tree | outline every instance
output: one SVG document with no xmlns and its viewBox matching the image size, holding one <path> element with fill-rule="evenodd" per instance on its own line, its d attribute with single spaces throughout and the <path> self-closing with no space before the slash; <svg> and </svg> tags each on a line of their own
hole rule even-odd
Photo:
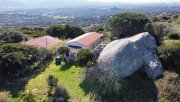
<svg viewBox="0 0 180 102">
<path fill-rule="evenodd" d="M 61 47 L 57 49 L 59 50 L 57 52 L 62 55 L 64 55 L 64 54 L 69 52 L 70 51 L 69 48 L 65 47 Z"/>
<path fill-rule="evenodd" d="M 33 34 L 31 35 L 34 37 L 40 37 L 45 35 L 43 31 L 39 30 L 34 30 Z"/>
<path fill-rule="evenodd" d="M 68 34 L 66 34 L 66 38 L 71 38 L 72 39 L 77 37 L 85 33 L 81 28 L 73 26 L 67 25 L 65 25 L 65 30 L 67 31 L 64 31 Z"/>
<path fill-rule="evenodd" d="M 81 66 L 88 66 L 92 64 L 94 56 L 93 52 L 89 49 L 82 49 L 77 55 L 77 59 L 76 60 L 78 65 Z"/>
<path fill-rule="evenodd" d="M 97 24 L 93 24 L 95 25 L 91 25 L 88 31 L 93 32 L 103 32 L 105 30 L 103 25 Z"/>
<path fill-rule="evenodd" d="M 48 28 L 46 32 L 47 32 L 47 34 L 51 36 L 60 38 L 64 39 L 66 34 L 65 31 L 65 26 L 63 25 L 54 25 L 52 26 L 51 26 Z"/>
<path fill-rule="evenodd" d="M 49 35 L 63 39 L 71 38 L 71 39 L 83 34 L 84 34 L 84 32 L 81 28 L 68 25 L 52 25 L 54 26 L 50 26 L 47 30 L 46 33 Z"/>
<path fill-rule="evenodd" d="M 33 64 L 35 63 L 33 62 L 37 62 L 37 56 L 36 58 L 37 49 L 33 47 L 23 45 L 19 44 L 0 44 L 0 76 L 3 76 L 5 78 L 12 77 L 16 77 L 20 75 L 22 75 L 27 71 L 31 69 Z"/>
<path fill-rule="evenodd" d="M 38 62 L 40 65 L 44 65 L 42 66 L 49 64 L 47 63 L 53 59 L 53 55 L 51 51 L 45 48 L 41 48 L 39 49 L 38 50 L 38 51 L 36 55 L 36 57 L 38 58 Z"/>
<path fill-rule="evenodd" d="M 13 31 L 9 31 L 11 32 L 2 32 L 0 35 L 0 40 L 1 42 L 12 43 L 19 43 L 20 42 L 28 39 L 27 36 L 19 32 Z"/>
<path fill-rule="evenodd" d="M 58 79 L 53 76 L 54 75 L 49 75 L 47 79 L 48 84 L 49 88 L 49 91 L 48 92 L 50 96 L 51 94 L 52 89 L 57 87 L 57 85 Z"/>
<path fill-rule="evenodd" d="M 115 37 L 120 38 L 130 36 L 146 31 L 146 25 L 149 21 L 147 17 L 145 15 L 134 13 L 121 13 L 123 14 L 119 14 L 112 16 L 107 23 L 107 28 L 111 31 L 114 36 Z"/>
</svg>

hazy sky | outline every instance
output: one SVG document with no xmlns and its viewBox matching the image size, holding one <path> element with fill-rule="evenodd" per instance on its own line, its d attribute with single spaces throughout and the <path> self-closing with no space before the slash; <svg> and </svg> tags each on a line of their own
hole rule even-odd
<svg viewBox="0 0 180 102">
<path fill-rule="evenodd" d="M 86 5 L 91 6 L 94 4 L 96 5 L 101 4 L 109 4 L 109 2 L 111 2 L 115 4 L 118 4 L 113 2 L 126 3 L 133 3 L 131 4 L 136 3 L 180 3 L 180 0 L 0 0 L 0 8 L 43 8 L 60 7 L 69 7 Z M 94 3 L 96 2 L 103 2 L 101 3 Z"/>
<path fill-rule="evenodd" d="M 180 0 L 87 0 L 89 1 L 93 1 L 106 2 L 119 2 L 132 3 L 167 3 L 176 2 L 180 2 Z"/>
<path fill-rule="evenodd" d="M 180 0 L 67 0 L 67 2 L 72 1 L 78 1 L 76 2 L 81 1 L 91 1 L 106 2 L 118 2 L 133 3 L 159 3 L 159 2 L 163 3 L 180 2 Z M 1 1 L 7 2 L 7 1 L 11 2 L 14 1 L 23 2 L 27 2 L 27 1 L 31 3 L 32 1 L 32 3 L 39 2 L 55 1 L 59 1 L 60 2 L 64 0 L 0 0 Z"/>
</svg>

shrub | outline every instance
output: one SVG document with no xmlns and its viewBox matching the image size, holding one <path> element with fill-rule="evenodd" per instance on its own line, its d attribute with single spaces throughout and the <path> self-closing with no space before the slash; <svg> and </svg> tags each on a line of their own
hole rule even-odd
<svg viewBox="0 0 180 102">
<path fill-rule="evenodd" d="M 168 71 L 167 70 L 164 74 L 164 77 L 156 81 L 155 82 L 156 87 L 157 87 L 159 92 L 157 93 L 159 93 L 158 98 L 159 102 L 180 102 L 180 76 L 176 73 Z"/>
<path fill-rule="evenodd" d="M 35 63 L 33 62 L 37 62 L 37 58 L 36 53 L 37 55 L 37 49 L 33 47 L 23 45 L 19 44 L 0 44 L 0 75 L 4 77 L 5 78 L 12 77 L 16 77 L 23 74 L 27 71 L 31 69 L 33 64 Z"/>
<path fill-rule="evenodd" d="M 98 66 L 94 66 L 94 67 L 87 68 L 86 71 L 86 76 L 85 80 L 87 84 L 88 83 L 92 88 L 93 89 L 89 91 L 92 91 L 92 95 L 95 96 L 96 99 L 101 98 L 104 100 L 115 101 L 120 95 L 122 82 L 121 78 L 116 77 L 115 74 L 112 73 L 114 72 L 106 71 Z"/>
<path fill-rule="evenodd" d="M 53 76 L 54 75 L 49 75 L 47 79 L 48 84 L 49 88 L 48 94 L 51 96 L 52 89 L 57 87 L 58 79 Z"/>
<path fill-rule="evenodd" d="M 37 56 L 36 56 L 38 59 L 39 64 L 44 64 L 42 65 L 46 64 L 53 59 L 53 56 L 51 51 L 45 48 L 40 48 L 39 50 L 38 48 Z"/>
<path fill-rule="evenodd" d="M 64 54 L 69 52 L 70 51 L 69 48 L 65 47 L 62 47 L 58 48 L 57 52 L 62 55 L 64 55 Z"/>
<path fill-rule="evenodd" d="M 147 31 L 146 30 L 146 25 L 148 24 L 149 20 L 145 15 L 134 13 L 121 13 L 123 14 L 119 14 L 112 16 L 107 23 L 107 28 L 111 31 L 114 36 L 115 37 L 120 38 L 134 35 L 139 33 Z"/>
<path fill-rule="evenodd" d="M 54 26 L 50 26 L 47 30 L 46 33 L 49 35 L 63 39 L 67 38 L 71 38 L 71 39 L 79 36 L 85 33 L 81 28 L 67 25 L 52 25 Z"/>
<path fill-rule="evenodd" d="M 19 98 L 18 102 L 36 102 L 34 97 L 32 93 L 27 90 L 27 92 L 21 94 Z"/>
<path fill-rule="evenodd" d="M 19 32 L 13 32 L 15 31 L 11 32 L 13 31 L 9 32 L 4 32 L 1 34 L 0 35 L 0 40 L 1 42 L 12 43 L 19 43 L 20 42 L 28 39 L 27 36 L 26 36 L 23 34 Z"/>
<path fill-rule="evenodd" d="M 93 56 L 94 56 L 93 52 L 89 49 L 84 49 L 80 51 L 77 55 L 76 61 L 79 66 L 88 66 L 86 65 L 90 66 L 90 64 L 88 63 L 93 62 Z"/>
<path fill-rule="evenodd" d="M 67 102 L 70 97 L 68 91 L 63 87 L 57 87 L 55 90 L 54 96 L 54 100 L 55 100 L 59 97 L 65 98 L 64 99 L 64 101 L 62 102 Z"/>
<path fill-rule="evenodd" d="M 101 66 L 93 66 L 95 67 L 87 68 L 86 69 L 86 74 L 85 81 L 87 84 L 85 85 L 90 85 L 91 89 L 90 90 L 92 97 L 96 99 L 101 100 L 100 102 L 155 102 L 157 97 L 157 90 L 155 84 L 154 86 L 154 82 L 149 80 L 142 76 L 138 73 L 136 73 L 129 77 L 125 78 L 117 77 L 117 75 L 111 70 L 106 71 L 105 69 L 101 68 Z"/>
<path fill-rule="evenodd" d="M 180 62 L 179 64 L 180 60 L 180 40 L 165 40 L 162 44 L 158 49 L 158 52 L 161 60 L 165 68 L 171 70 L 175 71 L 179 73 L 180 73 Z"/>
<path fill-rule="evenodd" d="M 178 33 L 171 33 L 173 34 L 169 34 L 168 37 L 169 39 L 173 39 L 176 40 L 180 39 L 180 34 Z"/>
</svg>

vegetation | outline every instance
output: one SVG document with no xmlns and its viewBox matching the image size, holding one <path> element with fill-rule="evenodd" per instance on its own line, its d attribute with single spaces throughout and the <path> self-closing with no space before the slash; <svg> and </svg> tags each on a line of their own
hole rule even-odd
<svg viewBox="0 0 180 102">
<path fill-rule="evenodd" d="M 49 75 L 47 79 L 48 84 L 49 88 L 48 92 L 49 96 L 51 96 L 52 90 L 52 89 L 57 87 L 58 79 L 59 78 L 54 78 L 54 76 L 53 75 Z"/>
<path fill-rule="evenodd" d="M 171 17 L 167 16 L 155 18 L 151 26 L 151 24 L 146 16 L 140 14 L 130 13 L 124 13 L 113 16 L 108 22 L 107 26 L 112 31 L 110 32 L 103 28 L 103 25 L 93 25 L 91 31 L 96 31 L 100 32 L 103 31 L 105 43 L 108 43 L 116 38 L 113 37 L 121 38 L 122 37 L 130 36 L 143 31 L 152 31 L 155 36 L 157 41 L 162 41 L 161 45 L 158 49 L 158 52 L 165 69 L 164 77 L 158 80 L 154 81 L 149 80 L 139 72 L 136 73 L 130 77 L 123 79 L 119 78 L 114 74 L 101 69 L 100 66 L 96 66 L 90 67 L 94 61 L 92 51 L 88 49 L 81 50 L 77 55 L 76 62 L 65 63 L 63 61 L 61 65 L 57 65 L 51 61 L 53 57 L 52 52 L 44 48 L 36 49 L 34 47 L 16 44 L 26 39 L 18 40 L 22 37 L 13 33 L 2 34 L 2 43 L 0 43 L 0 80 L 11 77 L 11 79 L 17 78 L 17 80 L 13 80 L 13 82 L 0 84 L 0 102 L 51 102 L 63 97 L 67 101 L 88 102 L 92 101 L 103 102 L 117 101 L 128 102 L 136 101 L 135 102 L 180 102 L 180 65 L 180 54 L 179 27 L 179 15 Z M 65 25 L 56 25 L 48 27 L 47 34 L 64 39 L 76 37 L 84 33 L 81 28 Z M 44 35 L 46 29 L 40 28 L 22 28 L 20 31 L 31 37 L 38 37 Z M 61 47 L 57 50 L 60 55 L 70 51 L 65 47 Z M 84 68 L 78 66 L 87 66 L 89 68 Z M 33 71 L 40 68 L 39 72 Z M 32 73 L 32 76 L 27 76 Z M 163 40 L 165 39 L 172 39 L 170 40 Z M 26 77 L 22 77 L 23 74 Z M 76 66 L 76 64 L 80 65 Z"/>
<path fill-rule="evenodd" d="M 84 90 L 88 90 L 88 85 L 84 85 L 83 82 L 85 73 L 85 69 L 80 67 L 76 67 L 74 63 L 64 63 L 63 61 L 62 65 L 58 65 L 58 67 L 53 61 L 45 70 L 45 71 L 41 73 L 29 80 L 28 79 L 28 83 L 23 84 L 23 85 L 19 83 L 25 83 L 21 81 L 17 84 L 13 84 L 13 86 L 9 85 L 6 85 L 4 89 L 9 90 L 12 96 L 13 97 L 12 102 L 21 102 L 21 97 L 20 99 L 21 94 L 26 94 L 27 92 L 27 90 L 31 90 L 31 94 L 35 97 L 34 98 L 37 102 L 44 101 L 52 100 L 54 99 L 53 97 L 57 97 L 62 96 L 60 97 L 65 97 L 65 99 L 69 99 L 69 101 L 73 101 L 75 100 L 79 102 L 89 102 L 89 97 L 88 93 L 87 96 Z M 49 75 L 53 75 L 54 77 L 54 79 L 58 79 L 59 80 L 57 83 L 57 88 L 54 88 L 52 92 L 52 96 L 49 96 L 48 97 L 48 92 L 49 88 L 47 78 L 48 80 Z M 3 90 L 2 87 L 0 87 L 0 90 Z"/>
<path fill-rule="evenodd" d="M 93 61 L 93 56 L 94 56 L 92 51 L 89 49 L 82 49 L 77 55 L 76 61 L 79 66 L 91 66 Z"/>
<path fill-rule="evenodd" d="M 166 40 L 164 41 L 163 41 L 162 45 L 158 48 L 158 52 L 160 56 L 161 61 L 162 60 L 164 67 L 164 68 L 175 71 L 178 73 L 180 73 L 180 62 L 179 64 L 180 60 L 180 40 Z"/>
<path fill-rule="evenodd" d="M 43 48 L 39 49 L 36 49 L 35 47 L 23 45 L 21 44 L 17 44 L 11 43 L 13 44 L 0 44 L 0 76 L 3 76 L 4 78 L 13 77 L 17 77 L 21 75 L 23 75 L 27 72 L 33 70 L 34 67 L 38 67 L 40 68 L 44 66 L 50 61 L 52 60 L 52 53 L 48 50 Z M 36 63 L 38 64 L 35 64 Z"/>
<path fill-rule="evenodd" d="M 25 34 L 30 37 L 34 37 L 32 38 L 36 37 L 40 37 L 45 35 L 45 30 L 44 29 L 39 27 L 35 27 L 34 29 L 25 27 L 24 27 L 19 30 L 19 31 Z"/>
<path fill-rule="evenodd" d="M 107 102 L 111 101 L 115 102 L 119 101 L 126 102 L 153 102 L 178 102 L 180 99 L 180 92 L 179 94 L 180 88 L 180 79 L 179 81 L 180 76 L 177 74 L 173 72 L 165 71 L 164 76 L 164 77 L 158 80 L 154 81 L 149 80 L 143 75 L 138 72 L 133 75 L 129 77 L 124 79 L 120 79 L 116 77 L 110 72 L 103 71 L 101 68 L 94 66 L 96 67 L 88 68 L 86 70 L 86 75 L 85 82 L 83 83 L 89 84 L 91 88 L 86 92 L 91 93 L 91 97 L 95 97 L 96 100 L 102 102 Z"/>
<path fill-rule="evenodd" d="M 64 102 L 68 102 L 68 100 L 70 97 L 68 91 L 63 87 L 57 87 L 55 91 L 54 96 L 55 98 L 62 97 L 63 97 L 64 101 Z"/>
<path fill-rule="evenodd" d="M 107 27 L 110 31 L 111 30 L 112 33 L 114 37 L 120 38 L 134 35 L 145 31 L 146 27 L 146 26 L 148 23 L 149 22 L 147 17 L 145 15 L 133 13 L 121 13 L 123 14 L 119 14 L 112 16 L 107 23 Z"/>
<path fill-rule="evenodd" d="M 36 56 L 37 50 L 36 48 L 32 47 L 19 44 L 0 44 L 0 76 L 2 76 L 6 78 L 7 77 L 18 76 L 23 74 L 27 71 L 32 69 L 31 68 L 34 62 L 38 61 L 37 60 Z"/>
<path fill-rule="evenodd" d="M 62 55 L 63 55 L 69 52 L 70 51 L 69 48 L 65 47 L 61 47 L 59 48 L 58 48 L 57 52 Z"/>
<path fill-rule="evenodd" d="M 28 91 L 26 93 L 22 93 L 20 96 L 18 101 L 21 102 L 36 102 L 32 93 Z"/>
<path fill-rule="evenodd" d="M 180 34 L 178 33 L 171 33 L 173 34 L 169 34 L 168 37 L 169 39 L 173 39 L 176 40 L 180 39 Z"/>
<path fill-rule="evenodd" d="M 10 93 L 8 92 L 0 92 L 0 102 L 9 102 L 10 101 L 10 97 L 9 99 L 10 96 Z"/>
<path fill-rule="evenodd" d="M 99 33 L 104 31 L 105 29 L 103 25 L 101 24 L 93 24 L 95 25 L 91 25 L 88 30 L 90 32 L 99 32 Z"/>
<path fill-rule="evenodd" d="M 28 39 L 27 36 L 26 36 L 23 34 L 19 32 L 11 31 L 7 31 L 9 32 L 2 32 L 0 35 L 0 42 L 11 43 L 18 43 Z"/>
<path fill-rule="evenodd" d="M 49 35 L 63 39 L 71 38 L 71 39 L 79 36 L 85 33 L 81 28 L 67 25 L 52 25 L 54 26 L 50 26 L 47 30 L 48 31 L 46 31 L 48 35 Z"/>
<path fill-rule="evenodd" d="M 106 71 L 101 68 L 101 66 L 94 66 L 96 67 L 87 68 L 86 71 L 86 77 L 85 82 L 89 84 L 90 86 L 91 84 L 92 90 L 90 90 L 92 94 L 95 98 L 96 99 L 104 101 L 118 101 L 119 98 L 121 94 L 120 94 L 123 82 L 123 79 L 119 78 L 114 74 L 113 73 L 113 72 Z"/>
</svg>

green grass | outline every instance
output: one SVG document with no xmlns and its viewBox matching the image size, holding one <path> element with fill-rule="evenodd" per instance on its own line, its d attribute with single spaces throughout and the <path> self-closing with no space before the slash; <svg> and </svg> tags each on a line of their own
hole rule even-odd
<svg viewBox="0 0 180 102">
<path fill-rule="evenodd" d="M 46 69 L 47 70 L 35 78 L 30 80 L 26 86 L 25 89 L 28 90 L 32 90 L 32 92 L 35 96 L 39 96 L 37 98 L 39 99 L 43 97 L 45 98 L 47 95 L 48 86 L 47 85 L 47 78 L 49 74 L 51 74 L 55 76 L 55 77 L 59 79 L 58 84 L 64 86 L 68 91 L 72 100 L 77 98 L 78 97 L 83 98 L 81 97 L 86 95 L 85 94 L 83 90 L 81 89 L 80 84 L 83 82 L 84 78 L 84 73 L 85 69 L 83 68 L 73 66 L 73 64 L 72 63 L 68 64 L 63 63 L 62 65 L 58 66 L 57 66 L 53 63 Z"/>
<path fill-rule="evenodd" d="M 83 68 L 74 66 L 74 64 L 72 63 L 67 63 L 69 64 L 62 63 L 62 65 L 58 65 L 56 66 L 53 61 L 46 70 L 34 78 L 33 78 L 27 82 L 27 84 L 25 86 L 24 91 L 30 90 L 35 97 L 37 101 L 41 101 L 46 98 L 47 98 L 47 93 L 48 89 L 47 80 L 48 75 L 51 74 L 55 76 L 55 77 L 59 79 L 58 84 L 59 85 L 64 86 L 66 88 L 70 95 L 70 101 L 82 102 L 82 101 L 84 102 L 88 100 L 89 100 L 89 95 L 86 96 L 84 91 L 83 90 L 80 85 L 82 84 L 84 79 L 84 75 L 85 69 Z M 78 100 L 80 101 L 77 101 Z"/>
<path fill-rule="evenodd" d="M 74 63 L 67 63 L 69 64 L 62 63 L 62 65 L 58 65 L 56 66 L 53 61 L 46 69 L 46 70 L 35 77 L 31 79 L 26 83 L 27 82 L 20 82 L 11 86 L 6 86 L 3 88 L 7 90 L 2 91 L 3 87 L 2 86 L 0 92 L 2 92 L 2 94 L 0 94 L 0 97 L 12 96 L 12 102 L 17 102 L 18 95 L 19 92 L 23 92 L 30 91 L 34 95 L 37 102 L 41 102 L 45 99 L 47 99 L 48 92 L 47 78 L 49 74 L 51 74 L 55 76 L 55 77 L 59 79 L 58 84 L 65 87 L 69 93 L 70 97 L 70 102 L 91 102 L 89 94 L 86 94 L 86 92 L 89 88 L 89 86 L 83 83 L 85 74 L 85 69 L 83 68 L 74 66 Z M 130 80 L 130 84 L 128 84 L 127 88 L 123 89 L 125 91 L 124 92 L 121 96 L 122 99 L 123 97 L 126 101 L 130 101 L 143 102 L 146 100 L 146 102 L 154 102 L 155 100 L 158 102 L 170 102 L 171 100 L 174 102 L 178 102 L 180 98 L 180 88 L 179 79 L 180 79 L 179 75 L 173 72 L 165 71 L 164 76 L 164 77 L 160 79 L 153 82 L 143 78 L 138 75 L 133 76 L 128 80 Z M 10 95 L 6 95 L 8 91 Z"/>
</svg>

